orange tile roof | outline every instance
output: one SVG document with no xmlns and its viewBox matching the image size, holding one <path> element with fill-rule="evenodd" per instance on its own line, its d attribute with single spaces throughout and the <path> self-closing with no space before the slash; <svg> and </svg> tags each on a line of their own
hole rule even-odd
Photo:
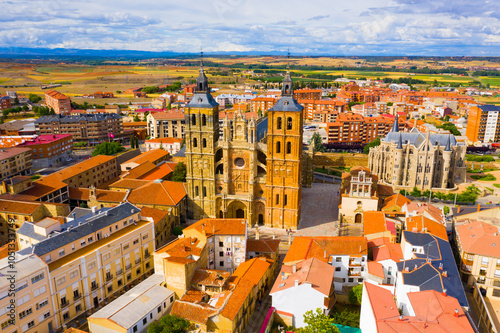
<svg viewBox="0 0 500 333">
<path fill-rule="evenodd" d="M 500 234 L 497 227 L 481 221 L 475 221 L 470 223 L 456 226 L 456 233 L 461 245 L 462 250 L 468 253 L 500 258 Z"/>
<path fill-rule="evenodd" d="M 226 306 L 221 310 L 220 314 L 227 318 L 231 320 L 235 319 L 235 318 L 238 313 L 253 289 L 254 285 L 251 281 L 243 277 L 236 286 L 234 290 L 227 301 Z"/>
<path fill-rule="evenodd" d="M 412 202 L 407 205 L 407 208 L 408 212 L 412 212 L 416 214 L 424 214 L 426 211 L 434 220 L 438 221 L 442 221 L 443 219 L 442 213 L 440 209 L 431 204 L 414 202 Z"/>
<path fill-rule="evenodd" d="M 240 283 L 240 280 L 244 278 L 246 279 L 255 285 L 259 283 L 264 276 L 271 265 L 267 261 L 260 258 L 254 258 L 241 263 L 236 269 L 231 276 L 230 280 L 234 283 Z"/>
<path fill-rule="evenodd" d="M 108 190 L 96 189 L 96 197 L 97 201 L 106 202 L 112 202 L 119 203 L 124 201 L 126 196 L 126 192 Z M 69 187 L 69 195 L 70 199 L 76 200 L 89 201 L 90 199 L 90 190 L 87 188 L 77 188 Z"/>
<path fill-rule="evenodd" d="M 177 300 L 172 306 L 170 313 L 170 315 L 174 315 L 185 319 L 194 322 L 202 324 L 206 324 L 209 318 L 210 317 L 217 314 L 218 310 L 207 305 L 196 304 Z"/>
<path fill-rule="evenodd" d="M 386 260 L 392 260 L 398 262 L 404 259 L 400 243 L 396 244 L 386 242 L 384 245 L 377 247 L 372 248 L 373 260 L 378 262 Z"/>
<path fill-rule="evenodd" d="M 227 218 L 223 219 L 217 218 L 206 218 L 208 219 L 203 219 L 185 228 L 186 231 L 193 230 L 197 230 L 201 235 L 204 230 L 207 237 L 214 235 L 245 235 L 246 231 L 246 223 L 245 219 L 231 219 Z"/>
<path fill-rule="evenodd" d="M 311 258 L 296 264 L 296 272 L 293 274 L 293 267 L 289 266 L 283 265 L 279 274 L 271 290 L 270 295 L 295 286 L 295 281 L 298 281 L 299 285 L 306 283 L 310 284 L 312 288 L 320 292 L 327 297 L 330 296 L 334 279 L 335 267 L 316 258 Z"/>
<path fill-rule="evenodd" d="M 278 239 L 258 239 L 260 240 L 252 239 L 248 239 L 246 245 L 246 251 L 249 252 L 270 253 L 275 253 L 278 248 L 279 248 L 280 240 Z"/>
<path fill-rule="evenodd" d="M 168 119 L 174 119 L 181 120 L 185 119 L 185 116 L 183 110 L 181 111 L 177 111 L 177 109 L 175 109 L 176 111 L 161 112 L 157 112 L 153 113 L 152 114 L 153 119 L 157 120 Z"/>
<path fill-rule="evenodd" d="M 132 169 L 124 172 L 121 176 L 125 179 L 139 179 L 139 178 L 156 169 L 156 165 L 152 162 L 148 161 L 146 161 Z"/>
<path fill-rule="evenodd" d="M 385 199 L 383 205 L 382 210 L 386 210 L 389 209 L 394 206 L 398 206 L 399 208 L 403 207 L 405 203 L 409 203 L 412 201 L 399 193 L 397 193 Z"/>
<path fill-rule="evenodd" d="M 141 154 L 129 160 L 124 162 L 124 164 L 133 163 L 141 164 L 148 161 L 153 163 L 161 159 L 164 159 L 168 157 L 169 153 L 166 151 L 162 149 L 155 149 Z"/>
<path fill-rule="evenodd" d="M 180 301 L 186 302 L 200 304 L 205 298 L 209 297 L 207 296 L 209 295 L 202 291 L 192 288 L 190 288 L 184 293 L 180 299 Z"/>
<path fill-rule="evenodd" d="M 414 232 L 423 232 L 423 228 L 426 228 L 427 232 L 448 241 L 448 237 L 445 225 L 430 219 L 421 215 L 406 218 L 406 230 Z"/>
<path fill-rule="evenodd" d="M 139 208 L 141 209 L 141 216 L 144 217 L 149 217 L 153 219 L 154 225 L 156 225 L 167 216 L 168 216 L 168 212 L 164 210 L 161 210 L 144 206 L 144 207 Z"/>
<path fill-rule="evenodd" d="M 392 186 L 389 185 L 377 184 L 377 192 L 380 193 L 378 194 L 383 196 L 387 195 L 391 195 L 395 193 L 394 192 Z"/>
<path fill-rule="evenodd" d="M 367 255 L 367 240 L 363 237 L 344 236 L 338 237 L 312 237 L 299 236 L 295 237 L 283 262 L 286 264 L 290 264 L 313 257 L 317 258 L 323 261 L 328 261 L 328 258 L 332 255 L 343 255 L 358 256 Z"/>
<path fill-rule="evenodd" d="M 109 187 L 129 189 L 135 189 L 140 187 L 149 183 L 149 181 L 147 180 L 143 180 L 131 179 L 125 178 L 127 179 L 122 179 L 117 181 L 117 182 L 110 184 Z"/>
<path fill-rule="evenodd" d="M 165 137 L 163 138 L 158 138 L 146 140 L 145 143 L 159 143 L 166 144 L 181 143 L 183 139 L 171 137 Z"/>
<path fill-rule="evenodd" d="M 364 225 L 364 234 L 367 235 L 388 231 L 386 220 L 384 212 L 376 211 L 366 211 L 363 213 Z"/>
<path fill-rule="evenodd" d="M 368 261 L 367 264 L 368 273 L 382 278 L 385 278 L 384 272 L 383 265 L 377 262 L 373 261 Z"/>
<path fill-rule="evenodd" d="M 5 200 L 1 199 L 0 202 L 0 208 L 1 212 L 8 213 L 12 213 L 24 215 L 30 215 L 34 213 L 42 204 L 41 203 L 29 202 L 9 200 Z"/>
<path fill-rule="evenodd" d="M 199 239 L 192 237 L 183 237 L 185 238 L 180 238 L 155 251 L 158 253 L 166 253 L 172 258 L 185 258 L 190 257 L 193 255 L 198 257 L 200 256 L 204 246 L 204 244 L 201 244 Z"/>
<path fill-rule="evenodd" d="M 147 205 L 170 206 L 175 206 L 180 203 L 181 200 L 186 197 L 186 190 L 185 183 L 168 181 L 155 181 L 131 191 L 127 199 L 131 204 Z"/>
<path fill-rule="evenodd" d="M 57 91 L 53 90 L 50 90 L 46 92 L 45 95 L 47 95 L 55 99 L 59 100 L 70 99 L 69 97 Z"/>
<path fill-rule="evenodd" d="M 174 171 L 175 167 L 178 164 L 175 162 L 163 162 L 158 165 L 153 169 L 146 173 L 140 176 L 139 179 L 148 180 L 164 179 Z"/>
<path fill-rule="evenodd" d="M 196 268 L 196 269 L 191 279 L 191 284 L 196 285 L 211 286 L 222 287 L 231 274 L 229 272 L 218 270 L 210 269 Z"/>
</svg>

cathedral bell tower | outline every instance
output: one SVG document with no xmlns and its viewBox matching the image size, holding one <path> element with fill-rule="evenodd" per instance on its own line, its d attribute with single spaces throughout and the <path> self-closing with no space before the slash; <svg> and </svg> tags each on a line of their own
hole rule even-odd
<svg viewBox="0 0 500 333">
<path fill-rule="evenodd" d="M 191 100 L 187 105 L 185 109 L 185 122 L 186 126 L 185 133 L 186 159 L 187 169 L 186 180 L 188 200 L 188 218 L 200 219 L 207 217 L 216 217 L 215 208 L 215 177 L 214 168 L 215 150 L 219 137 L 219 132 L 218 105 L 211 95 L 207 77 L 204 72 L 202 56 L 201 52 L 201 62 L 200 71 L 196 81 L 196 90 Z"/>
<path fill-rule="evenodd" d="M 293 82 L 291 78 L 288 65 L 282 85 L 281 97 L 273 107 L 268 110 L 267 158 L 266 199 L 266 207 L 265 222 L 266 226 L 290 229 L 296 229 L 300 220 L 301 210 L 302 168 L 303 113 L 303 107 L 293 98 Z"/>
</svg>

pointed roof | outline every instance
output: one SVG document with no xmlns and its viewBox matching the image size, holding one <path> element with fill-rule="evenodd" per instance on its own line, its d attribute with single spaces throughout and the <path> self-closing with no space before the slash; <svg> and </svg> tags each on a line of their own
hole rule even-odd
<svg viewBox="0 0 500 333">
<path fill-rule="evenodd" d="M 215 100 L 210 93 L 210 89 L 208 83 L 208 79 L 204 72 L 202 57 L 203 57 L 203 52 L 201 52 L 201 62 L 199 74 L 196 80 L 196 87 L 194 96 L 188 104 L 187 107 L 206 108 L 213 108 L 219 105 Z"/>
<path fill-rule="evenodd" d="M 402 138 L 402 134 L 400 131 L 399 136 L 397 143 L 397 149 L 403 149 L 402 144 L 403 139 Z"/>
<path fill-rule="evenodd" d="M 451 151 L 451 147 L 450 136 L 448 136 L 448 138 L 444 152 L 445 151 Z"/>
<path fill-rule="evenodd" d="M 297 102 L 294 98 L 293 93 L 293 81 L 290 74 L 289 67 L 289 63 L 287 66 L 287 71 L 284 78 L 282 85 L 281 97 L 272 108 L 267 111 L 291 111 L 300 112 L 305 108 Z"/>
<path fill-rule="evenodd" d="M 394 123 L 392 127 L 392 132 L 399 132 L 399 125 L 398 127 L 399 116 L 397 112 L 396 115 Z"/>
</svg>

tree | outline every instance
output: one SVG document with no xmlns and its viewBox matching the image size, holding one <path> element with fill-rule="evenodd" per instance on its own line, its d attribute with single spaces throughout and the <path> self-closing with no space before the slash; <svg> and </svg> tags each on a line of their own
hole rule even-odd
<svg viewBox="0 0 500 333">
<path fill-rule="evenodd" d="M 17 104 L 15 105 L 19 104 L 19 100 L 18 97 L 15 97 L 14 102 L 14 104 Z"/>
<path fill-rule="evenodd" d="M 113 155 L 120 152 L 124 151 L 125 149 L 120 143 L 116 142 L 103 142 L 95 147 L 94 151 L 92 152 L 92 156 L 103 155 Z"/>
<path fill-rule="evenodd" d="M 140 119 L 138 115 L 136 114 L 133 119 L 134 122 L 140 122 Z"/>
<path fill-rule="evenodd" d="M 393 102 L 389 102 L 388 101 L 387 106 L 393 106 Z"/>
<path fill-rule="evenodd" d="M 360 284 L 355 286 L 350 290 L 348 297 L 351 304 L 361 304 L 362 296 L 363 286 L 364 285 Z"/>
<path fill-rule="evenodd" d="M 147 329 L 147 333 L 183 333 L 187 332 L 191 325 L 190 322 L 185 319 L 179 317 L 174 315 L 165 315 L 157 321 L 150 323 Z"/>
<path fill-rule="evenodd" d="M 364 146 L 363 151 L 366 155 L 367 153 L 368 155 L 370 148 L 378 146 L 381 144 L 380 139 L 378 136 L 376 139 L 370 142 Z"/>
<path fill-rule="evenodd" d="M 186 180 L 186 175 L 187 171 L 186 166 L 183 162 L 179 162 L 175 167 L 172 176 L 172 181 L 181 182 L 185 182 Z"/>
<path fill-rule="evenodd" d="M 450 211 L 450 208 L 448 206 L 444 206 L 443 209 L 443 211 L 444 215 L 448 215 Z"/>
<path fill-rule="evenodd" d="M 322 139 L 319 133 L 315 132 L 312 137 L 311 140 L 313 141 L 314 145 L 314 150 L 318 152 L 324 152 L 325 150 L 325 148 L 322 143 Z"/>
<path fill-rule="evenodd" d="M 333 318 L 335 324 L 336 324 L 353 327 L 359 327 L 360 319 L 360 315 L 358 312 L 345 309 L 341 312 L 338 311 L 335 307 L 331 314 Z"/>
<path fill-rule="evenodd" d="M 39 96 L 35 94 L 31 93 L 30 93 L 28 97 L 29 100 L 33 103 L 38 103 L 42 98 Z"/>
<path fill-rule="evenodd" d="M 310 333 L 340 333 L 339 329 L 334 325 L 334 319 L 324 314 L 322 310 L 318 308 L 314 313 L 312 310 L 306 312 L 304 315 L 304 321 L 307 326 L 303 330 L 303 332 Z"/>
</svg>

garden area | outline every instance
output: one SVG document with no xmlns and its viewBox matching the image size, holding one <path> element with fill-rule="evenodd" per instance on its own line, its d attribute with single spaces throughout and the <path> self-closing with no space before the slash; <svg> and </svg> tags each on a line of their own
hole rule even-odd
<svg viewBox="0 0 500 333">
<path fill-rule="evenodd" d="M 471 185 L 464 191 L 460 193 L 452 193 L 432 192 L 428 190 L 422 192 L 415 187 L 411 192 L 404 190 L 400 190 L 400 194 L 407 196 L 407 195 L 412 196 L 416 198 L 435 198 L 441 200 L 451 201 L 455 201 L 455 199 L 457 203 L 470 203 L 474 204 L 480 192 L 480 190 L 473 185 Z"/>
</svg>

